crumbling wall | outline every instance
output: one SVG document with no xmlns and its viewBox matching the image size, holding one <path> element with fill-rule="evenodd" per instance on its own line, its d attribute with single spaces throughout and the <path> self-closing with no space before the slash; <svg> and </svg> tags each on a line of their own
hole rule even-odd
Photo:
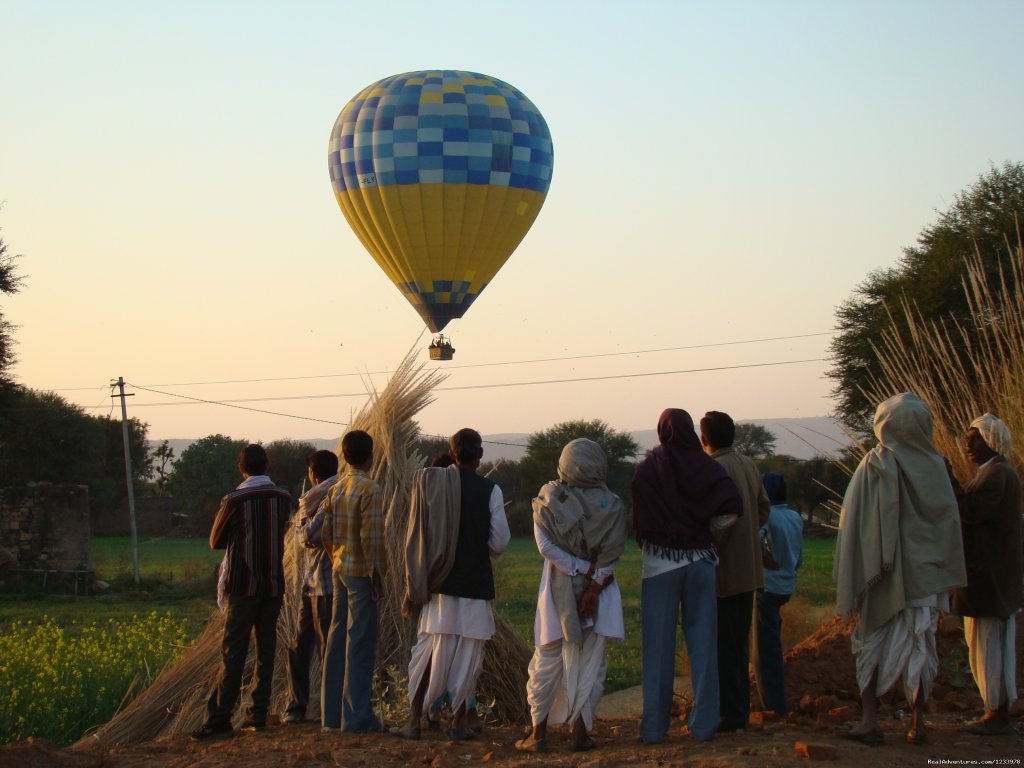
<svg viewBox="0 0 1024 768">
<path fill-rule="evenodd" d="M 57 485 L 49 483 L 37 483 L 22 487 L 3 489 L 0 493 L 0 544 L 14 555 L 18 569 L 91 570 L 90 544 L 91 540 L 89 510 L 88 487 L 83 485 Z"/>
</svg>

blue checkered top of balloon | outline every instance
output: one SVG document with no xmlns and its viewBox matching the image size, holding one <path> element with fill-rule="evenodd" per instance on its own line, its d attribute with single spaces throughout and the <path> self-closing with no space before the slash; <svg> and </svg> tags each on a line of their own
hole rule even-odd
<svg viewBox="0 0 1024 768">
<path fill-rule="evenodd" d="M 329 143 L 329 163 L 331 179 L 336 194 L 362 186 L 449 183 L 508 186 L 546 193 L 550 184 L 553 164 L 553 147 L 547 124 L 538 110 L 521 92 L 502 81 L 476 73 L 446 70 L 407 73 L 386 78 L 366 88 L 346 105 L 336 121 Z"/>
</svg>

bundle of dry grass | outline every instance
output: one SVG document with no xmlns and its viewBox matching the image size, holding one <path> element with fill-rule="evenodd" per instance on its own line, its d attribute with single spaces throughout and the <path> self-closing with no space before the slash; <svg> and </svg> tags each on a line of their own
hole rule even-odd
<svg viewBox="0 0 1024 768">
<path fill-rule="evenodd" d="M 426 460 L 412 450 L 419 433 L 413 417 L 433 400 L 433 389 L 447 377 L 415 362 L 416 350 L 410 350 L 381 393 L 367 385 L 371 400 L 353 420 L 349 428 L 365 430 L 375 438 L 373 476 L 382 488 L 388 565 L 384 593 L 379 609 L 378 672 L 385 684 L 376 689 L 391 701 L 380 702 L 383 709 L 395 709 L 404 697 L 401 677 L 407 665 L 416 629 L 401 616 L 400 608 L 404 579 L 404 546 L 412 475 Z M 219 673 L 224 614 L 215 613 L 205 631 L 178 663 L 163 671 L 152 685 L 110 721 L 77 744 L 127 744 L 147 741 L 162 735 L 189 732 L 199 727 L 205 718 L 205 706 Z M 496 616 L 497 634 L 487 645 L 483 672 L 479 684 L 478 699 L 489 704 L 495 717 L 504 720 L 517 719 L 526 714 L 525 687 L 530 650 L 500 616 Z M 278 630 L 278 646 L 273 687 L 272 712 L 280 712 L 286 700 L 286 654 L 294 629 L 299 605 L 301 576 L 297 567 L 298 544 L 291 529 L 286 536 L 285 574 L 287 591 Z M 311 672 L 309 719 L 319 716 L 319 663 Z M 253 652 L 251 647 L 244 678 L 246 685 L 252 672 Z M 241 706 L 236 713 L 236 726 L 243 716 Z"/>
<path fill-rule="evenodd" d="M 988 278 L 980 253 L 967 260 L 968 272 L 963 285 L 970 309 L 967 323 L 926 322 L 913 307 L 905 306 L 908 330 L 902 335 L 893 323 L 874 348 L 882 367 L 882 375 L 871 383 L 866 394 L 878 403 L 899 392 L 911 391 L 928 403 L 935 419 L 934 441 L 939 451 L 950 459 L 958 476 L 963 481 L 973 475 L 973 469 L 964 452 L 963 435 L 972 420 L 986 412 L 996 413 L 1018 438 L 1014 457 L 1008 457 L 1019 472 L 1024 468 L 1020 459 L 1019 439 L 1024 436 L 1024 247 L 1018 233 L 1018 244 L 1012 248 L 1009 274 L 1000 271 L 998 280 Z"/>
</svg>

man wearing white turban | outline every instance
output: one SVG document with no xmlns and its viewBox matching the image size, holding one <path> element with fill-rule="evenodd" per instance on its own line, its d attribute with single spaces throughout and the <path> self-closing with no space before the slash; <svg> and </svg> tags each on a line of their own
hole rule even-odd
<svg viewBox="0 0 1024 768">
<path fill-rule="evenodd" d="M 994 735 L 1012 732 L 1008 708 L 1016 698 L 1015 641 L 1016 613 L 1022 605 L 1021 488 L 1019 477 L 1008 461 L 1012 448 L 1010 432 L 1004 423 L 989 412 L 971 423 L 966 435 L 966 450 L 971 461 L 978 466 L 977 474 L 964 489 L 954 482 L 959 508 L 967 573 L 967 586 L 956 591 L 954 598 L 955 612 L 963 617 L 970 667 L 984 702 L 987 715 L 966 725 L 963 730 L 980 735 Z"/>
<path fill-rule="evenodd" d="M 862 703 L 862 721 L 845 736 L 876 747 L 885 739 L 877 723 L 878 699 L 902 677 L 907 700 L 912 703 L 912 719 L 906 739 L 915 745 L 925 742 L 924 707 L 939 666 L 935 639 L 939 610 L 948 608 L 948 589 L 967 584 L 955 496 L 943 460 L 932 445 L 932 417 L 924 401 L 907 392 L 880 403 L 873 420 L 878 445 L 863 457 L 849 484 L 842 506 L 833 575 L 837 585 L 837 608 L 842 615 L 858 614 L 858 622 L 851 639 Z"/>
<path fill-rule="evenodd" d="M 624 549 L 627 533 L 624 504 L 606 485 L 607 459 L 603 449 L 595 442 L 581 437 L 565 445 L 558 462 L 558 481 L 545 484 L 533 501 L 534 532 L 538 548 L 544 558 L 534 628 L 536 649 L 530 663 L 527 693 L 533 727 L 531 733 L 515 745 L 519 751 L 542 752 L 547 750 L 546 735 L 548 721 L 572 724 L 572 747 L 576 752 L 592 749 L 597 745 L 588 732 L 592 728 L 593 711 L 603 689 L 605 640 L 625 638 L 621 596 L 613 570 Z"/>
</svg>

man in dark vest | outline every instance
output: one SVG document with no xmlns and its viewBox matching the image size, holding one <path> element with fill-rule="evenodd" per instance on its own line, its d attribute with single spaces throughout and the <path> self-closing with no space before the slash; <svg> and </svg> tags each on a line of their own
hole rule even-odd
<svg viewBox="0 0 1024 768">
<path fill-rule="evenodd" d="M 411 609 L 420 604 L 417 641 L 412 650 L 409 671 L 410 719 L 397 733 L 408 738 L 418 739 L 424 701 L 434 701 L 447 691 L 451 697 L 454 718 L 446 734 L 453 739 L 471 739 L 473 732 L 466 723 L 466 708 L 475 695 L 476 682 L 482 668 L 484 644 L 495 632 L 491 602 L 495 595 L 491 557 L 497 557 L 505 550 L 510 538 L 501 488 L 476 472 L 483 454 L 481 436 L 473 429 L 463 429 L 451 436 L 450 447 L 455 467 L 427 470 L 414 484 L 409 536 L 406 603 Z M 449 555 L 454 541 L 454 558 Z"/>
<path fill-rule="evenodd" d="M 988 412 L 971 424 L 966 436 L 967 454 L 979 471 L 964 489 L 953 479 L 960 515 L 968 586 L 955 590 L 954 611 L 963 617 L 971 670 L 984 702 L 986 716 L 968 724 L 963 729 L 978 735 L 994 735 L 1013 732 L 1008 709 L 1016 698 L 1015 653 L 1016 613 L 1022 605 L 1022 538 L 1021 527 L 1022 495 L 1020 479 L 1008 460 L 1012 454 L 1011 434 L 1005 423 Z"/>
</svg>

